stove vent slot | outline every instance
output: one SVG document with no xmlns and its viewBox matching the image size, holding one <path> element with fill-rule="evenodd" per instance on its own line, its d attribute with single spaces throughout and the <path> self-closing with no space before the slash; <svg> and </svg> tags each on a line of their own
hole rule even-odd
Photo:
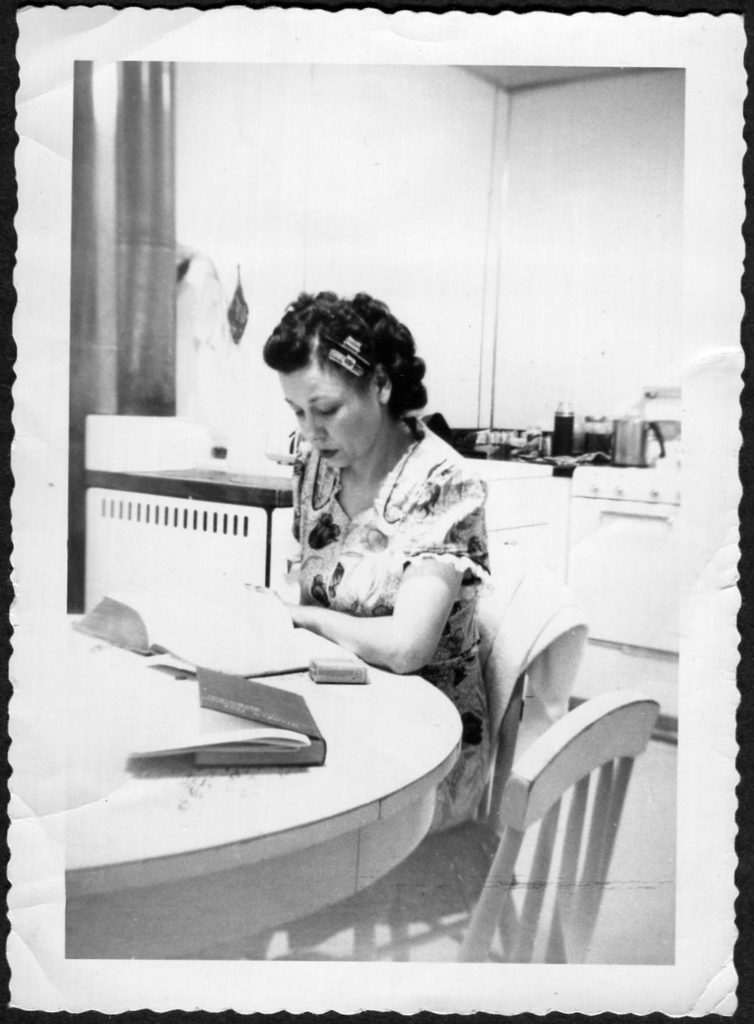
<svg viewBox="0 0 754 1024">
<path fill-rule="evenodd" d="M 101 497 L 99 511 L 99 517 L 174 529 L 191 530 L 247 538 L 250 532 L 250 514 L 239 513 L 234 506 L 221 506 L 225 511 L 215 511 L 217 505 L 213 504 L 213 512 L 185 506 L 185 499 L 168 500 L 164 499 L 155 500 L 135 498 L 123 498 Z"/>
<path fill-rule="evenodd" d="M 223 589 L 263 583 L 266 541 L 266 513 L 261 509 L 212 502 L 93 488 L 87 492 L 86 606 L 90 608 L 105 595 L 136 590 L 198 588 L 207 596 L 221 598 Z M 273 513 L 272 564 L 271 587 L 280 585 L 289 541 L 292 515 L 291 509 L 280 509 Z"/>
</svg>

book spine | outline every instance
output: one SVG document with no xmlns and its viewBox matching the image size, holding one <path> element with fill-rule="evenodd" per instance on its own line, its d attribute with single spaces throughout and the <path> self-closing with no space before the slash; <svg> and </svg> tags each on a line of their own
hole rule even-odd
<svg viewBox="0 0 754 1024">
<path fill-rule="evenodd" d="M 243 701 L 236 701 L 229 698 L 213 694 L 203 694 L 202 705 L 206 708 L 236 715 L 264 724 L 299 732 L 304 732 L 299 724 L 281 715 L 272 715 L 265 712 L 260 708 Z"/>
<path fill-rule="evenodd" d="M 196 766 L 234 767 L 296 767 L 319 766 L 324 764 L 326 748 L 323 742 L 315 741 L 310 747 L 292 751 L 260 751 L 251 753 L 238 751 L 209 750 L 195 751 L 194 762 Z"/>
<path fill-rule="evenodd" d="M 208 708 L 212 711 L 223 711 L 228 715 L 237 715 L 241 718 L 247 718 L 253 722 L 258 722 L 262 725 L 268 725 L 275 726 L 280 729 L 289 729 L 293 732 L 300 732 L 307 736 L 310 730 L 300 723 L 290 719 L 283 715 L 271 715 L 245 700 L 234 700 L 230 697 L 224 697 L 214 693 L 204 693 L 202 700 L 202 708 Z"/>
<path fill-rule="evenodd" d="M 215 695 L 204 695 L 203 707 L 204 706 L 210 709 L 238 715 L 251 719 L 257 710 L 246 703 Z"/>
</svg>

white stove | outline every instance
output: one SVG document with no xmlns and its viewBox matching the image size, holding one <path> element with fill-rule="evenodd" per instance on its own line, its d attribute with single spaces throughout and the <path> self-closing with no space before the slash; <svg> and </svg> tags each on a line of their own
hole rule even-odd
<svg viewBox="0 0 754 1024">
<path fill-rule="evenodd" d="M 583 669 L 593 675 L 587 696 L 601 689 L 633 687 L 659 699 L 663 710 L 672 717 L 677 713 L 677 664 L 679 639 L 680 557 L 677 523 L 680 509 L 680 475 L 677 464 L 669 463 L 652 468 L 579 467 L 573 475 L 568 570 L 568 584 L 586 609 L 591 647 Z"/>
<path fill-rule="evenodd" d="M 572 484 L 572 497 L 620 501 L 637 501 L 681 505 L 680 468 L 675 461 L 662 460 L 653 468 L 636 468 L 605 466 L 579 466 L 574 472 Z"/>
</svg>

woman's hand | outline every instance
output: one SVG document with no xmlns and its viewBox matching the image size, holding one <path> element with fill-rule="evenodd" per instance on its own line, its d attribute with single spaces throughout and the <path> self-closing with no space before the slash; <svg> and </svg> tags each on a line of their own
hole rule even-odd
<svg viewBox="0 0 754 1024">
<path fill-rule="evenodd" d="M 313 617 L 311 613 L 318 610 L 316 607 L 286 602 L 286 607 L 291 617 L 294 627 L 309 628 L 316 632 L 312 623 Z M 327 609 L 320 609 L 324 611 Z"/>
<path fill-rule="evenodd" d="M 351 651 L 369 663 L 383 667 L 400 675 L 415 672 L 427 664 L 436 648 L 452 607 L 459 596 L 462 574 L 451 562 L 429 559 L 423 559 L 407 569 L 397 594 L 393 614 L 389 616 L 359 617 L 314 605 L 288 605 L 294 625 L 309 629 Z"/>
</svg>

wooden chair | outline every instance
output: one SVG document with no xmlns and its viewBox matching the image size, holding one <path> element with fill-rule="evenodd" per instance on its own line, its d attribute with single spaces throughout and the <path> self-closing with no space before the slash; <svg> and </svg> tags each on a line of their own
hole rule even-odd
<svg viewBox="0 0 754 1024">
<path fill-rule="evenodd" d="M 443 936 L 459 941 L 480 893 L 498 845 L 498 810 L 517 747 L 522 718 L 526 743 L 566 711 L 588 632 L 582 612 L 567 589 L 540 565 L 511 552 L 504 561 L 504 573 L 499 584 L 485 594 L 479 605 L 480 657 L 490 711 L 491 730 L 496 737 L 494 764 L 476 819 L 442 832 L 430 834 L 410 857 L 383 878 L 343 902 L 286 928 L 289 956 L 298 959 L 320 958 L 317 947 L 344 929 L 353 929 L 353 947 L 346 959 L 408 959 L 411 953 Z M 378 933 L 389 934 L 385 942 L 378 941 Z"/>
<path fill-rule="evenodd" d="M 500 938 L 503 961 L 530 962 L 539 948 L 543 962 L 573 963 L 586 961 L 607 877 L 624 800 L 635 758 L 646 749 L 659 711 L 658 703 L 627 691 L 591 698 L 550 727 L 515 763 L 503 791 L 498 816 L 502 829 L 501 840 L 460 948 L 460 961 L 481 961 L 490 958 L 494 940 Z M 538 825 L 539 831 L 522 909 L 517 912 L 512 895 L 514 871 L 526 832 Z M 569 806 L 565 829 L 558 829 L 561 809 L 567 800 Z M 560 855 L 556 855 L 556 840 L 560 840 Z M 543 913 L 548 896 L 551 907 Z"/>
</svg>

